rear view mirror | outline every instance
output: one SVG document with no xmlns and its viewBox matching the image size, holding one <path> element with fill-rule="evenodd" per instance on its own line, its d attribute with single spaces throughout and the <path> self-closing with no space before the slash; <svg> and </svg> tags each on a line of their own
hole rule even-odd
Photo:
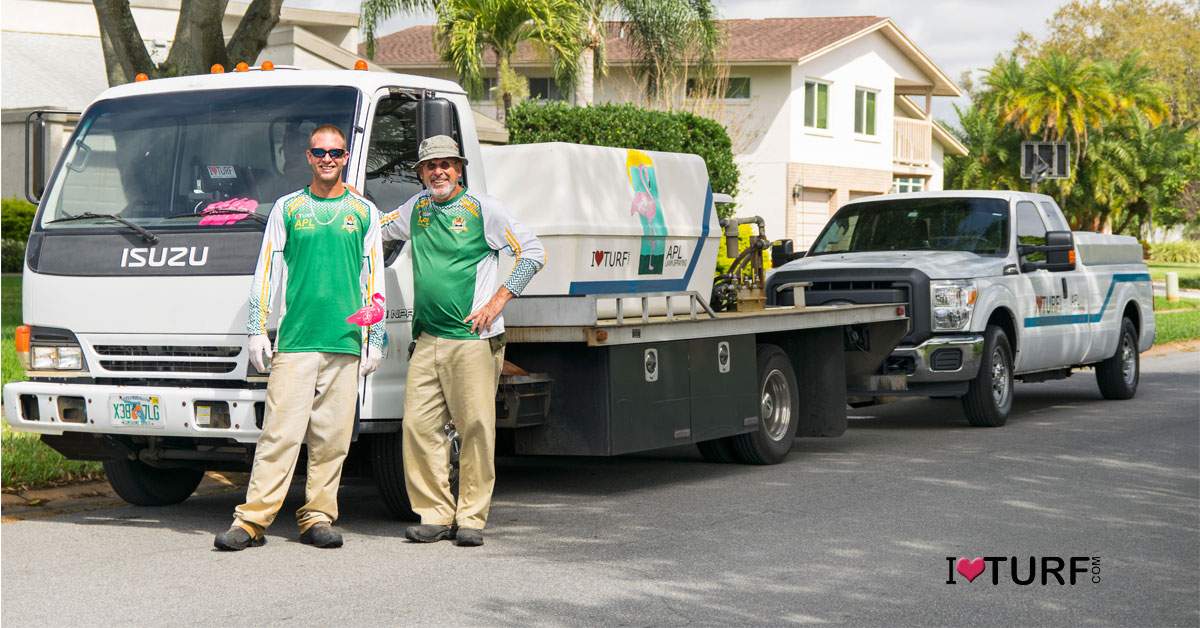
<svg viewBox="0 0 1200 628">
<path fill-rule="evenodd" d="M 461 144 L 457 129 L 457 121 L 453 104 L 445 98 L 426 98 L 420 101 L 419 120 L 420 140 L 439 135 L 446 135 L 451 137 Z"/>
<path fill-rule="evenodd" d="M 1046 270 L 1052 272 L 1070 271 L 1075 269 L 1076 256 L 1072 231 L 1048 231 L 1045 237 L 1046 245 L 1018 245 L 1018 253 L 1023 257 L 1031 253 L 1038 252 L 1045 253 L 1045 262 L 1034 262 L 1022 261 L 1021 268 L 1022 272 L 1030 272 L 1038 270 Z"/>
<path fill-rule="evenodd" d="M 27 116 L 25 124 L 26 138 L 25 163 L 25 196 L 30 202 L 37 204 L 45 190 L 46 178 L 47 130 L 47 123 L 42 111 L 34 111 Z"/>
</svg>

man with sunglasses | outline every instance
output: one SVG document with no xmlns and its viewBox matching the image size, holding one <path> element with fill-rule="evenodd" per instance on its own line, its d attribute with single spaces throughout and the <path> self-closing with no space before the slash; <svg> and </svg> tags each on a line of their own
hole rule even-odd
<svg viewBox="0 0 1200 628">
<path fill-rule="evenodd" d="M 214 546 L 222 550 L 239 550 L 264 544 L 266 528 L 272 523 L 289 489 L 301 444 L 308 445 L 306 502 L 296 513 L 302 543 L 328 548 L 340 547 L 344 540 L 331 524 L 338 518 L 337 495 L 342 468 L 352 436 L 357 398 L 357 379 L 376 371 L 381 361 L 384 328 L 382 319 L 365 330 L 346 320 L 382 288 L 380 221 L 375 206 L 343 184 L 342 174 L 348 160 L 345 137 L 339 127 L 323 124 L 310 134 L 307 161 L 313 177 L 309 185 L 276 201 L 268 219 L 250 296 L 248 322 L 250 363 L 262 373 L 273 354 L 266 328 L 271 305 L 285 276 L 282 310 L 268 382 L 264 426 L 258 441 L 245 503 L 236 508 L 232 527 L 214 538 Z"/>
<path fill-rule="evenodd" d="M 403 426 L 403 452 L 407 491 L 413 511 L 421 517 L 421 524 L 407 528 L 406 537 L 415 543 L 454 539 L 458 546 L 481 546 L 494 485 L 495 396 L 503 362 L 504 334 L 502 311 L 506 303 L 521 292 L 544 264 L 543 247 L 533 233 L 517 222 L 499 200 L 468 191 L 460 182 L 466 161 L 453 138 L 442 135 L 424 139 L 419 148 L 416 169 L 425 189 L 382 219 L 384 240 L 406 240 L 411 251 L 414 285 L 414 318 L 412 335 L 416 340 L 409 364 Z M 458 500 L 454 501 L 449 484 L 449 443 L 443 428 L 451 422 L 462 439 Z M 498 282 L 498 252 L 503 250 L 517 258 L 512 272 L 502 284 Z"/>
</svg>

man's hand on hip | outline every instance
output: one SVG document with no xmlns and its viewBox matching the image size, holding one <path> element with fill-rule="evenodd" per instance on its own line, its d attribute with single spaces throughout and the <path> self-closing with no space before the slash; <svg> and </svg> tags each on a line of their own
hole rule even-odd
<svg viewBox="0 0 1200 628">
<path fill-rule="evenodd" d="M 486 333 L 491 327 L 494 321 L 499 317 L 508 301 L 512 299 L 513 295 L 506 286 L 502 285 L 488 302 L 465 319 L 464 322 L 471 323 L 470 333 Z"/>
</svg>

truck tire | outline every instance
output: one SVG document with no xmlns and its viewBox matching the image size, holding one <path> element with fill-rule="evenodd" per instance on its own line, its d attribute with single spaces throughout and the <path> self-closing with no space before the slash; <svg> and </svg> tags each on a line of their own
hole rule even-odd
<svg viewBox="0 0 1200 628">
<path fill-rule="evenodd" d="M 757 348 L 758 387 L 760 402 L 760 420 L 755 431 L 730 437 L 734 456 L 737 461 L 746 464 L 775 464 L 782 462 L 792 447 L 798 429 L 799 415 L 798 387 L 793 367 L 787 356 L 777 345 L 761 344 Z"/>
<path fill-rule="evenodd" d="M 1004 329 L 990 324 L 985 331 L 985 342 L 983 359 L 976 377 L 970 381 L 967 393 L 962 399 L 962 405 L 969 423 L 977 427 L 999 427 L 1005 424 L 1012 406 L 1013 392 L 1013 361 L 1011 347 Z"/>
<path fill-rule="evenodd" d="M 1138 351 L 1138 341 L 1136 328 L 1130 319 L 1124 318 L 1121 326 L 1119 343 L 1114 355 L 1097 364 L 1095 369 L 1097 383 L 1103 398 L 1111 400 L 1127 400 L 1135 396 L 1140 376 L 1140 357 Z"/>
<path fill-rule="evenodd" d="M 380 496 L 391 515 L 402 520 L 419 520 L 416 514 L 412 511 L 407 492 L 405 481 L 403 451 L 403 429 L 395 432 L 373 435 L 371 439 L 371 463 L 372 471 Z"/>
<path fill-rule="evenodd" d="M 733 436 L 695 443 L 698 449 L 705 461 L 712 463 L 731 463 L 737 461 L 732 441 Z"/>
<path fill-rule="evenodd" d="M 131 504 L 141 506 L 163 506 L 181 503 L 192 495 L 204 476 L 204 470 L 185 468 L 160 468 L 152 467 L 138 460 L 121 458 L 103 461 L 103 466 L 110 485 L 119 497 Z"/>
</svg>

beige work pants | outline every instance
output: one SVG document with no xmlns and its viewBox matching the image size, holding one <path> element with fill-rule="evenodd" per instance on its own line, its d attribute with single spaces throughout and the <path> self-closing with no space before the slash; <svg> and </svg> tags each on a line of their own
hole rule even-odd
<svg viewBox="0 0 1200 628">
<path fill-rule="evenodd" d="M 357 393 L 358 355 L 316 352 L 275 353 L 268 382 L 266 408 L 263 430 L 257 445 L 245 503 L 235 509 L 235 523 L 258 537 L 272 523 L 285 498 L 293 476 L 301 443 L 308 446 L 308 462 L 305 492 L 306 503 L 295 513 L 301 533 L 319 522 L 333 523 L 338 517 L 337 496 L 343 463 L 352 438 Z"/>
<path fill-rule="evenodd" d="M 454 340 L 421 334 L 409 364 L 403 425 L 403 450 L 406 486 L 413 511 L 419 515 L 423 524 L 446 525 L 457 523 L 460 527 L 479 529 L 485 528 L 494 486 L 495 396 L 503 361 L 503 344 L 501 340 Z M 451 420 L 461 437 L 458 501 L 454 502 L 449 483 L 449 442 L 442 427 Z"/>
</svg>

